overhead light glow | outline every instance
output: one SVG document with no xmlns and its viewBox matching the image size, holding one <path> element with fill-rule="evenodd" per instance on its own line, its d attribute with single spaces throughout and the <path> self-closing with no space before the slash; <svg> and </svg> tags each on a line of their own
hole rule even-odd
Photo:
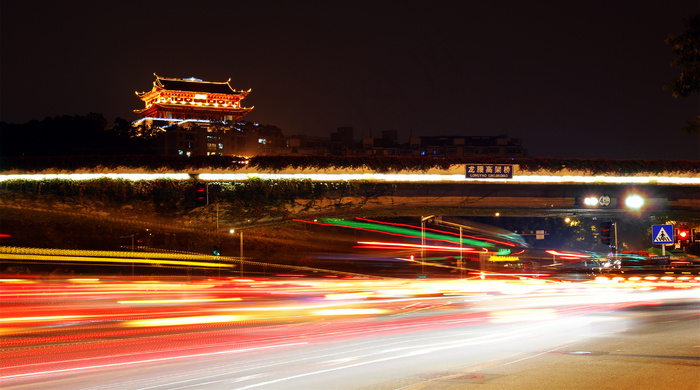
<svg viewBox="0 0 700 390">
<path fill-rule="evenodd" d="M 642 196 L 636 194 L 630 195 L 625 198 L 625 206 L 631 209 L 637 210 L 643 207 L 644 203 L 644 199 Z"/>
<path fill-rule="evenodd" d="M 585 206 L 591 207 L 595 207 L 597 206 L 599 201 L 598 198 L 599 197 L 591 196 L 587 196 L 589 197 L 585 197 L 583 202 Z"/>
</svg>

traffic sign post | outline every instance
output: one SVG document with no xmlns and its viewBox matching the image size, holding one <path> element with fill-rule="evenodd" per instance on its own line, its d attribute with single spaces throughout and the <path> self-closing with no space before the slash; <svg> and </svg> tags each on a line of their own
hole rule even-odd
<svg viewBox="0 0 700 390">
<path fill-rule="evenodd" d="M 661 244 L 662 248 L 662 256 L 665 256 L 665 245 L 674 243 L 674 230 L 673 225 L 667 224 L 669 225 L 652 225 L 652 236 L 653 244 Z"/>
</svg>

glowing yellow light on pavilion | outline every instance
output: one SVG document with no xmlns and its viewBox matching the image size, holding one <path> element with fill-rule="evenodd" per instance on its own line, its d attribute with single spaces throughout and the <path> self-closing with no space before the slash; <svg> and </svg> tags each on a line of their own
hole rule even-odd
<svg viewBox="0 0 700 390">
<path fill-rule="evenodd" d="M 205 94 L 195 94 L 194 98 L 197 99 L 207 99 L 207 95 Z"/>
</svg>

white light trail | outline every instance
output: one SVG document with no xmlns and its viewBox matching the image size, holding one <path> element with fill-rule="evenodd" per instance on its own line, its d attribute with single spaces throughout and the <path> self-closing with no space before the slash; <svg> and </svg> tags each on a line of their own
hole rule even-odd
<svg viewBox="0 0 700 390">
<path fill-rule="evenodd" d="M 14 378 L 61 373 L 90 370 L 121 366 L 134 365 L 157 362 L 186 359 L 197 357 L 209 356 L 227 354 L 240 353 L 284 347 L 303 345 L 308 344 L 307 342 L 296 342 L 294 343 L 280 344 L 276 345 L 257 347 L 239 349 L 213 352 L 193 354 L 159 358 L 147 359 L 135 361 L 130 361 L 118 363 L 112 363 L 63 369 L 51 370 L 44 371 L 2 376 L 0 376 L 0 380 L 5 380 Z"/>
</svg>

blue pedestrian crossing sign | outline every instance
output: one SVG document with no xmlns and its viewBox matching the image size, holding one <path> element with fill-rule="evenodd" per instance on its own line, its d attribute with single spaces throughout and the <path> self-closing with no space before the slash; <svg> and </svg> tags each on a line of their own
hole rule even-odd
<svg viewBox="0 0 700 390">
<path fill-rule="evenodd" d="M 673 233 L 674 231 L 673 225 L 652 225 L 652 234 L 653 244 L 670 244 L 674 243 Z"/>
</svg>

